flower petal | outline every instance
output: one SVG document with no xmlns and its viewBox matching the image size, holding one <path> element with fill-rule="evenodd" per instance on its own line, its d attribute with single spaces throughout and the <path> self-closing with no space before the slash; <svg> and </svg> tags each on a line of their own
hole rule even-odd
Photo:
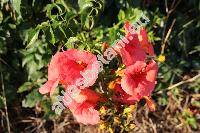
<svg viewBox="0 0 200 133">
<path fill-rule="evenodd" d="M 142 40 L 139 39 L 142 47 L 145 51 L 146 53 L 150 53 L 148 54 L 152 56 L 154 55 L 154 50 L 152 45 L 149 41 L 148 39 L 148 35 L 145 29 L 143 28 L 141 28 L 140 33 L 140 35 L 138 36 L 142 36 L 138 38 L 142 38 L 140 39 Z"/>
<path fill-rule="evenodd" d="M 127 66 L 131 65 L 137 61 L 144 61 L 146 59 L 146 55 L 144 51 L 142 50 L 138 44 L 134 44 L 134 46 L 133 46 L 129 44 L 128 44 L 122 49 L 121 50 L 121 54 L 123 62 L 126 66 Z"/>
<path fill-rule="evenodd" d="M 151 82 L 155 82 L 157 75 L 158 70 L 158 66 L 154 60 L 151 60 L 147 66 L 146 68 L 147 74 L 146 79 Z"/>
<path fill-rule="evenodd" d="M 52 94 L 54 90 L 57 86 L 59 81 L 58 80 L 54 81 L 48 80 L 50 81 L 47 81 L 40 89 L 39 87 L 39 91 L 41 94 L 45 94 L 50 92 L 50 94 Z"/>
<path fill-rule="evenodd" d="M 135 82 L 131 76 L 131 75 L 128 74 L 126 75 L 122 78 L 121 83 L 122 88 L 127 94 L 131 95 L 135 95 L 135 91 L 134 88 L 136 88 Z"/>
<path fill-rule="evenodd" d="M 77 108 L 77 109 L 72 111 L 73 114 L 77 121 L 86 125 L 91 124 L 89 125 L 94 125 L 98 123 L 100 120 L 99 113 L 98 111 L 94 109 L 93 105 L 91 104 L 83 103 L 85 104 L 83 104 L 78 107 Z"/>
</svg>

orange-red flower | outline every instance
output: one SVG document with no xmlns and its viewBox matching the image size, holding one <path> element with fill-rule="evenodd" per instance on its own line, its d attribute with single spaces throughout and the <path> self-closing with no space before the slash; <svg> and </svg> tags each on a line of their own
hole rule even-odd
<svg viewBox="0 0 200 133">
<path fill-rule="evenodd" d="M 134 104 L 135 100 L 136 99 L 132 96 L 126 93 L 122 88 L 120 83 L 116 83 L 113 89 L 113 97 L 112 97 L 114 101 L 116 101 L 123 104 Z"/>
<path fill-rule="evenodd" d="M 139 100 L 145 96 L 149 96 L 153 90 L 155 86 L 156 82 L 158 67 L 155 61 L 152 60 L 147 63 L 146 63 L 142 61 L 138 61 L 132 65 L 128 66 L 125 71 L 125 75 L 126 76 L 122 77 L 121 84 L 123 90 L 128 94 L 134 97 L 134 100 Z"/>
<path fill-rule="evenodd" d="M 83 75 L 87 75 L 88 71 L 94 71 L 95 68 L 95 72 L 93 72 L 91 77 L 88 77 L 87 82 L 84 86 L 84 87 L 88 87 L 94 84 L 98 76 L 98 65 L 96 56 L 89 52 L 85 51 L 81 51 L 74 49 L 70 49 L 70 50 L 59 52 L 53 56 L 49 65 L 48 70 L 48 80 L 39 90 L 39 92 L 43 94 L 48 93 L 52 94 L 54 90 L 59 83 L 65 85 L 75 85 L 77 84 L 77 80 L 82 79 L 84 79 Z"/>
<path fill-rule="evenodd" d="M 152 56 L 154 55 L 154 50 L 152 45 L 149 41 L 148 39 L 148 35 L 145 29 L 143 28 L 141 28 L 140 33 L 138 36 L 138 38 L 140 42 L 140 44 L 145 51 L 147 53 Z"/>
<path fill-rule="evenodd" d="M 131 101 L 138 101 L 145 96 L 149 96 L 153 90 L 155 86 L 158 67 L 155 61 L 153 60 L 150 61 L 146 63 L 146 55 L 148 54 L 152 56 L 154 55 L 154 53 L 153 46 L 149 43 L 147 34 L 144 28 L 140 29 L 139 33 L 135 31 L 134 27 L 129 23 L 127 21 L 124 26 L 126 33 L 125 37 L 120 40 L 114 47 L 114 48 L 120 55 L 124 64 L 126 66 L 124 75 L 122 75 L 121 85 L 119 84 L 114 86 L 115 90 L 114 94 L 115 93 L 121 94 L 119 96 L 113 95 L 117 98 L 114 99 L 119 99 L 123 102 L 127 102 L 127 99 Z"/>
<path fill-rule="evenodd" d="M 68 106 L 71 111 L 78 122 L 88 125 L 89 124 L 94 125 L 98 123 L 100 119 L 99 114 L 99 112 L 95 109 L 95 105 L 96 107 L 98 101 L 100 101 L 100 96 L 98 94 L 91 90 L 87 88 L 83 89 L 82 89 L 80 93 L 75 97 L 72 98 L 72 94 L 68 93 L 66 93 L 64 100 L 66 100 L 67 101 L 69 97 L 73 100 L 72 101 L 64 105 Z M 68 90 L 67 88 L 66 90 Z"/>
<path fill-rule="evenodd" d="M 146 53 L 148 53 L 150 55 L 154 55 L 153 46 L 149 43 L 147 34 L 144 28 L 141 28 L 140 33 L 137 33 L 133 27 L 128 21 L 124 26 L 126 33 L 125 37 L 121 38 L 113 47 L 118 53 L 119 54 L 121 55 L 123 63 L 127 66 L 134 64 L 137 61 L 145 61 L 146 57 Z"/>
<path fill-rule="evenodd" d="M 140 41 L 135 43 L 139 43 L 143 50 L 147 53 L 152 56 L 154 55 L 154 50 L 152 45 L 149 41 L 148 39 L 148 35 L 144 27 L 141 27 L 139 33 L 137 33 L 132 25 L 128 22 L 126 22 L 124 26 L 126 34 L 126 37 L 129 38 L 130 38 L 131 34 L 132 35 L 138 36 L 135 38 L 138 38 L 138 41 Z"/>
<path fill-rule="evenodd" d="M 127 66 L 128 66 L 136 62 L 137 61 L 144 61 L 146 59 L 146 55 L 145 52 L 139 44 L 139 40 L 138 39 L 137 34 L 128 34 L 128 35 L 124 37 L 124 38 L 128 40 L 127 43 L 126 43 L 121 40 L 116 44 L 115 45 L 113 48 L 119 53 L 122 58 L 123 63 Z"/>
<path fill-rule="evenodd" d="M 94 91 L 88 88 L 94 84 L 98 76 L 100 66 L 97 60 L 96 56 L 89 52 L 85 51 L 81 51 L 74 49 L 70 49 L 66 51 L 59 52 L 53 56 L 48 68 L 48 80 L 38 91 L 43 94 L 48 93 L 52 94 L 54 90 L 58 84 L 62 84 L 64 87 L 66 92 L 63 97 L 58 95 L 59 100 L 63 101 L 64 105 L 68 107 L 71 111 L 78 122 L 85 124 L 89 124 L 93 125 L 97 124 L 100 120 L 99 112 L 96 110 L 96 106 L 99 101 L 105 102 L 105 99 L 101 99 L 100 95 Z M 126 33 L 125 37 L 121 38 L 113 48 L 121 57 L 125 68 L 120 69 L 117 72 L 117 80 L 111 81 L 108 86 L 113 92 L 112 99 L 117 102 L 124 104 L 133 104 L 143 98 L 147 99 L 147 103 L 152 110 L 156 108 L 148 97 L 151 93 L 155 87 L 158 68 L 156 62 L 152 59 L 147 62 L 147 54 L 153 56 L 154 52 L 153 47 L 148 40 L 148 37 L 145 29 L 142 27 L 139 33 L 135 32 L 131 25 L 127 22 L 124 26 Z M 103 47 L 103 51 L 107 50 L 108 45 L 105 43 Z M 111 56 L 107 56 L 107 60 L 111 60 Z M 106 55 L 112 51 L 108 50 Z M 134 31 L 130 31 L 131 28 Z"/>
</svg>

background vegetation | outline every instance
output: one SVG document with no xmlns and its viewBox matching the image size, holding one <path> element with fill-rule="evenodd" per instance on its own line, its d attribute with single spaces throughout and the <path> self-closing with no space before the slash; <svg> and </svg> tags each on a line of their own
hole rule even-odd
<svg viewBox="0 0 200 133">
<path fill-rule="evenodd" d="M 98 131 L 105 132 L 196 132 L 200 131 L 200 77 L 200 14 L 200 0 L 50 0 L 1 0 L 0 4 L 0 99 L 0 132 L 39 132 L 96 132 Z M 128 20 L 134 22 L 142 11 L 151 21 L 146 27 L 151 41 L 154 45 L 155 51 L 158 57 L 161 55 L 166 57 L 165 61 L 160 58 L 156 58 L 159 65 L 158 83 L 152 95 L 157 107 L 155 112 L 149 112 L 143 101 L 138 104 L 139 108 L 136 108 L 132 114 L 125 118 L 121 114 L 117 118 L 107 109 L 106 114 L 111 117 L 106 121 L 107 129 L 103 125 L 91 126 L 85 126 L 75 122 L 68 109 L 60 116 L 54 114 L 51 110 L 53 98 L 40 95 L 37 89 L 46 81 L 47 75 L 47 65 L 53 55 L 62 49 L 75 48 L 89 50 L 95 53 L 100 53 L 102 43 L 106 41 L 110 44 L 119 38 L 117 32 L 124 33 L 123 26 L 124 22 Z M 114 61 L 111 65 L 115 66 Z"/>
</svg>

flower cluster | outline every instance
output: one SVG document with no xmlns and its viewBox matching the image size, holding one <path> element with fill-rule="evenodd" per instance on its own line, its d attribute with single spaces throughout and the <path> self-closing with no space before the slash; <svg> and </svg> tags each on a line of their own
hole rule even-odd
<svg viewBox="0 0 200 133">
<path fill-rule="evenodd" d="M 48 70 L 48 80 L 39 90 L 40 93 L 44 94 L 48 93 L 53 94 L 55 88 L 61 83 L 64 88 L 66 92 L 62 91 L 63 96 L 58 96 L 58 99 L 64 103 L 64 107 L 62 104 L 58 103 L 53 106 L 52 109 L 56 109 L 56 105 L 61 105 L 63 110 L 65 105 L 70 109 L 77 121 L 84 124 L 97 124 L 100 120 L 100 114 L 97 108 L 99 102 L 106 102 L 106 98 L 101 94 L 93 90 L 93 86 L 97 80 L 99 74 L 103 69 L 103 64 L 107 64 L 114 58 L 121 58 L 122 60 L 123 67 L 121 67 L 112 74 L 118 75 L 115 79 L 108 84 L 108 88 L 110 88 L 113 92 L 111 98 L 114 102 L 123 104 L 132 105 L 143 98 L 146 99 L 148 106 L 153 110 L 154 108 L 149 97 L 155 86 L 156 82 L 156 78 L 158 67 L 155 61 L 150 57 L 154 57 L 154 52 L 153 47 L 149 41 L 145 28 L 141 28 L 139 32 L 135 31 L 134 27 L 130 23 L 126 22 L 124 26 L 126 33 L 125 37 L 121 38 L 114 46 L 110 48 L 104 47 L 104 54 L 96 56 L 88 51 L 82 51 L 74 49 L 69 49 L 66 51 L 59 52 L 54 55 L 49 65 Z"/>
</svg>

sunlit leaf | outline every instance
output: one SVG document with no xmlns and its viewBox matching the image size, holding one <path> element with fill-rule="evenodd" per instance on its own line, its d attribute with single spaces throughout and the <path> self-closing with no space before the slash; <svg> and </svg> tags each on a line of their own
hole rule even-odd
<svg viewBox="0 0 200 133">
<path fill-rule="evenodd" d="M 20 12 L 21 4 L 21 0 L 12 0 L 12 5 L 13 7 L 20 17 L 21 17 L 21 10 Z"/>
<path fill-rule="evenodd" d="M 19 87 L 17 92 L 20 93 L 21 93 L 30 89 L 32 84 L 31 82 L 25 82 L 24 84 Z"/>
<path fill-rule="evenodd" d="M 23 107 L 27 107 L 31 108 L 35 106 L 36 102 L 38 102 L 42 99 L 42 95 L 39 93 L 37 89 L 34 90 L 28 94 L 24 100 L 22 101 L 22 105 Z"/>
<path fill-rule="evenodd" d="M 34 35 L 28 44 L 26 48 L 28 48 L 34 44 L 38 38 L 38 37 L 40 30 L 39 30 L 37 31 L 36 31 L 35 35 Z"/>
</svg>

